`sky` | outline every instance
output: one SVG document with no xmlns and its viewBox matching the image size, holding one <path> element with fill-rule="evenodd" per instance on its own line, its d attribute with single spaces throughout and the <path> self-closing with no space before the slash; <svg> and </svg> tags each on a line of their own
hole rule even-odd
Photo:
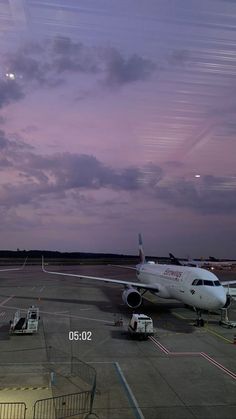
<svg viewBox="0 0 236 419">
<path fill-rule="evenodd" d="M 142 232 L 146 254 L 164 256 L 171 252 L 179 256 L 236 258 L 236 1 L 230 0 L 0 0 L 0 249 L 42 249 L 68 251 L 111 252 L 129 254 L 137 254 L 137 233 Z"/>
</svg>

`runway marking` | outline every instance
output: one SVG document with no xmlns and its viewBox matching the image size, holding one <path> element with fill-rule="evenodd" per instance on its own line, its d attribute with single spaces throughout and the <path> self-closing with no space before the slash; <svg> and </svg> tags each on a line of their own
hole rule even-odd
<svg viewBox="0 0 236 419">
<path fill-rule="evenodd" d="M 53 312 L 49 312 L 40 310 L 40 313 L 45 314 L 53 315 L 58 316 L 62 316 L 72 318 L 87 320 L 109 324 L 114 325 L 114 321 L 110 320 L 105 320 L 96 318 L 92 318 L 81 316 L 74 315 L 68 314 L 68 315 L 60 313 Z M 18 310 L 25 311 L 27 312 L 28 308 L 21 308 L 13 306 L 7 306 L 8 309 Z M 1 303 L 0 305 L 1 307 Z"/>
<path fill-rule="evenodd" d="M 4 388 L 0 388 L 0 391 L 18 391 L 35 390 L 47 390 L 50 388 L 48 387 L 8 387 Z"/>
<path fill-rule="evenodd" d="M 16 296 L 14 295 L 12 295 L 6 299 L 2 302 L 1 301 L 0 306 L 2 306 L 7 302 Z"/>
<path fill-rule="evenodd" d="M 131 406 L 133 408 L 136 419 L 145 419 L 140 408 L 139 407 L 136 399 L 126 379 L 118 362 L 115 362 L 114 364 L 120 379 L 121 383 L 125 389 L 129 402 L 129 403 Z"/>
<path fill-rule="evenodd" d="M 183 316 L 184 315 L 181 315 L 175 312 L 172 313 L 177 317 L 181 319 L 188 320 L 188 318 Z"/>
<path fill-rule="evenodd" d="M 5 312 L 1 312 L 0 315 L 0 316 L 4 316 L 5 314 Z"/>
<path fill-rule="evenodd" d="M 44 286 L 38 291 L 41 292 L 44 290 L 45 286 Z"/>
<path fill-rule="evenodd" d="M 236 379 L 236 374 L 235 374 L 229 370 L 221 364 L 219 363 L 214 359 L 210 357 L 210 356 L 203 352 L 203 353 L 200 354 L 211 363 L 216 366 L 216 367 L 220 369 L 231 377 L 231 378 Z"/>
<path fill-rule="evenodd" d="M 84 308 L 80 309 L 80 311 L 85 311 L 93 309 L 91 308 Z"/>
<path fill-rule="evenodd" d="M 64 314 L 68 314 L 69 313 L 68 309 L 67 311 L 55 312 L 53 313 L 56 315 Z"/>
<path fill-rule="evenodd" d="M 229 343 L 232 343 L 232 341 L 226 338 L 222 335 L 214 331 L 208 327 L 204 328 L 204 330 L 208 332 L 213 334 Z M 190 320 L 190 319 L 179 314 L 175 312 L 173 312 L 175 316 L 176 316 L 182 319 L 186 320 Z"/>
<path fill-rule="evenodd" d="M 227 341 L 227 342 L 232 344 L 232 341 L 226 338 L 222 335 L 216 332 L 211 329 L 210 330 L 207 326 L 206 330 L 210 333 L 211 333 L 224 340 Z"/>
<path fill-rule="evenodd" d="M 174 356 L 198 356 L 202 357 L 219 369 L 228 375 L 235 380 L 236 380 L 236 374 L 228 369 L 218 362 L 213 358 L 212 358 L 204 352 L 171 352 L 163 345 L 156 339 L 153 337 L 149 337 L 150 340 L 163 352 L 167 355 Z"/>
</svg>

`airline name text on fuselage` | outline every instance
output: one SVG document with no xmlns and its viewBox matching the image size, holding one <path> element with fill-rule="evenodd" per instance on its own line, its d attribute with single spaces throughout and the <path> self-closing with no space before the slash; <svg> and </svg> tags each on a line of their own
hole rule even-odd
<svg viewBox="0 0 236 419">
<path fill-rule="evenodd" d="M 167 268 L 164 272 L 163 274 L 177 281 L 181 278 L 183 272 L 175 271 L 169 268 Z"/>
</svg>

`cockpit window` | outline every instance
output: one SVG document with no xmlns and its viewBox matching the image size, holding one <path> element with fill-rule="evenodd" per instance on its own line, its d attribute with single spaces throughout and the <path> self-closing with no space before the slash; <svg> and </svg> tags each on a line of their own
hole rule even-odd
<svg viewBox="0 0 236 419">
<path fill-rule="evenodd" d="M 195 279 L 192 283 L 192 285 L 197 286 L 201 285 L 210 286 L 214 286 L 214 285 L 218 286 L 220 285 L 219 281 L 201 280 L 203 279 Z"/>
<path fill-rule="evenodd" d="M 205 280 L 203 281 L 205 286 L 214 286 L 214 285 L 213 281 Z"/>
<path fill-rule="evenodd" d="M 199 286 L 197 285 L 203 285 L 203 281 L 200 279 L 195 279 L 192 284 L 193 285 L 197 286 L 195 285 Z"/>
<path fill-rule="evenodd" d="M 217 280 L 215 281 L 214 282 L 215 286 L 220 286 L 221 285 L 219 281 Z"/>
</svg>

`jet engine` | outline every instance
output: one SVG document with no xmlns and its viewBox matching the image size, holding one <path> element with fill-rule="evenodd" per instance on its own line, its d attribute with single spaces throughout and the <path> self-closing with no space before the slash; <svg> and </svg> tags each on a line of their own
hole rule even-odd
<svg viewBox="0 0 236 419">
<path fill-rule="evenodd" d="M 125 304 L 132 308 L 136 308 L 140 306 L 142 302 L 142 297 L 138 291 L 134 288 L 130 287 L 124 290 L 122 294 L 122 299 Z"/>
</svg>

